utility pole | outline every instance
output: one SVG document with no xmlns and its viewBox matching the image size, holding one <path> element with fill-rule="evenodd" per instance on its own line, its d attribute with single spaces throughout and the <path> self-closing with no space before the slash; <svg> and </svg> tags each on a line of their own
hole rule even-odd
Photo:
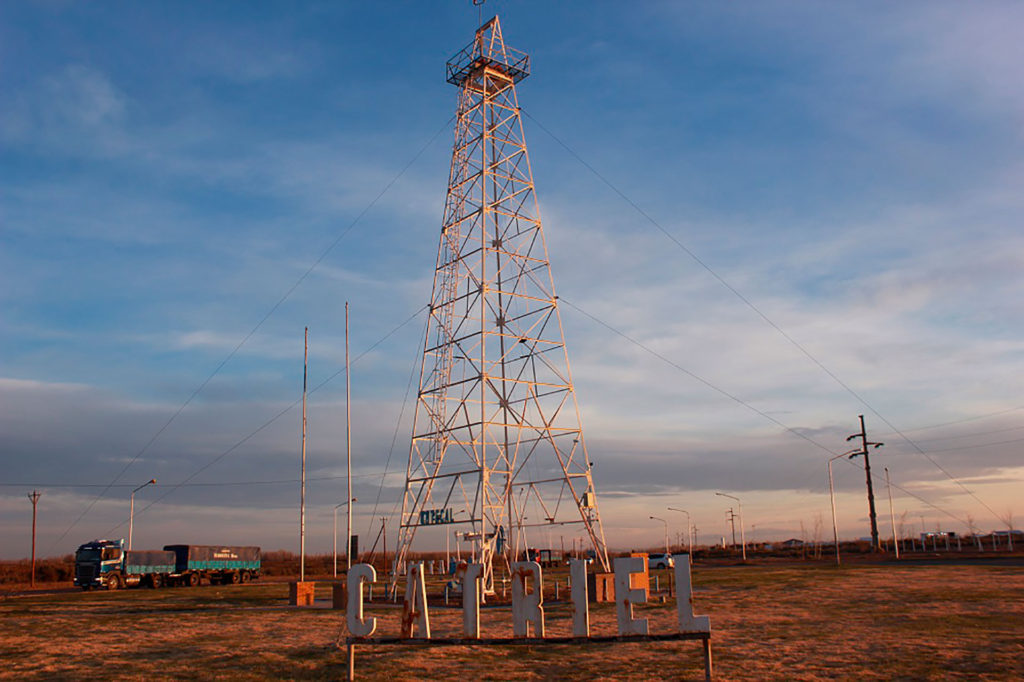
<svg viewBox="0 0 1024 682">
<path fill-rule="evenodd" d="M 863 415 L 859 415 L 861 431 L 847 437 L 847 442 L 859 437 L 862 443 L 862 449 L 849 454 L 850 459 L 860 456 L 864 457 L 871 530 L 871 544 L 873 552 L 880 550 L 872 480 L 871 476 L 869 458 L 869 445 L 876 449 L 885 444 L 880 442 L 869 442 L 867 438 L 865 424 Z"/>
<path fill-rule="evenodd" d="M 30 581 L 30 587 L 35 588 L 35 573 L 36 551 L 36 532 L 37 504 L 42 494 L 34 490 L 28 496 L 33 505 L 32 528 L 31 568 Z"/>
<path fill-rule="evenodd" d="M 735 520 L 736 516 L 733 509 L 729 508 L 727 511 L 727 519 L 731 525 L 732 545 L 734 548 L 736 543 L 735 528 Z"/>
</svg>

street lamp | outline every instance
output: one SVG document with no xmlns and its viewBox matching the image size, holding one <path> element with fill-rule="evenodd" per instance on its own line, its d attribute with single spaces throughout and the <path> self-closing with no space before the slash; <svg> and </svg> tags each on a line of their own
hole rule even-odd
<svg viewBox="0 0 1024 682">
<path fill-rule="evenodd" d="M 668 525 L 667 521 L 663 519 L 658 517 L 650 516 L 649 518 L 652 520 L 656 520 L 660 521 L 664 524 L 665 530 L 665 540 L 666 556 L 670 556 L 669 544 L 668 533 Z"/>
<path fill-rule="evenodd" d="M 134 496 L 136 492 L 149 485 L 156 484 L 156 479 L 154 478 L 134 489 L 130 496 L 130 509 L 128 550 L 132 550 L 133 526 L 134 504 Z"/>
<path fill-rule="evenodd" d="M 337 576 L 337 511 L 340 507 L 348 505 L 350 501 L 346 501 L 334 506 L 334 522 L 333 545 L 333 572 L 335 579 Z M 357 502 L 358 498 L 351 498 L 350 502 Z M 351 542 L 348 550 L 351 551 Z"/>
<path fill-rule="evenodd" d="M 687 518 L 687 544 L 689 552 L 693 553 L 693 544 L 692 527 L 691 518 L 689 512 L 682 509 L 667 507 L 668 510 L 675 511 L 685 514 Z"/>
<path fill-rule="evenodd" d="M 726 494 L 720 492 L 716 492 L 715 495 L 734 499 L 737 503 L 739 513 L 741 528 L 741 548 L 742 560 L 746 562 L 746 557 L 745 536 L 741 502 L 738 497 Z"/>
<path fill-rule="evenodd" d="M 891 526 L 893 535 L 893 545 L 896 559 L 900 558 L 899 540 L 896 535 L 896 531 L 894 514 L 890 481 L 889 476 L 889 471 L 887 467 L 884 467 L 889 501 Z"/>
<path fill-rule="evenodd" d="M 834 495 L 834 490 L 832 470 L 832 462 L 837 459 L 850 455 L 850 453 L 846 452 L 835 456 L 829 459 L 827 464 L 829 481 L 832 516 L 836 562 L 837 566 L 841 565 L 840 558 L 840 554 L 837 529 L 836 510 Z"/>
</svg>

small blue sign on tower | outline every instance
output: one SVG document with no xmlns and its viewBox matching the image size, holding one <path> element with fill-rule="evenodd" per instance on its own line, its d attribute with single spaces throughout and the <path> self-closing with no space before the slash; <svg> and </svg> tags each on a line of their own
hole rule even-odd
<svg viewBox="0 0 1024 682">
<path fill-rule="evenodd" d="M 454 516 L 452 508 L 445 508 L 443 509 L 432 509 L 420 511 L 419 518 L 420 525 L 437 525 L 454 523 Z"/>
</svg>

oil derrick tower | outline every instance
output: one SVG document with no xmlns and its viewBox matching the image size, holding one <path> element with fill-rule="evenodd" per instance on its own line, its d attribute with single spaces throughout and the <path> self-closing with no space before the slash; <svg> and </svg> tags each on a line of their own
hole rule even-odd
<svg viewBox="0 0 1024 682">
<path fill-rule="evenodd" d="M 497 16 L 476 30 L 474 40 L 447 63 L 447 82 L 459 88 L 454 147 L 429 312 L 400 525 L 396 564 L 403 566 L 417 532 L 440 540 L 439 529 L 471 542 L 473 558 L 484 565 L 484 590 L 493 591 L 493 561 L 521 559 L 529 541 L 535 547 L 569 536 L 588 539 L 598 562 L 608 570 L 607 552 L 579 415 L 517 101 L 516 84 L 529 75 L 529 55 L 505 46 Z"/>
</svg>

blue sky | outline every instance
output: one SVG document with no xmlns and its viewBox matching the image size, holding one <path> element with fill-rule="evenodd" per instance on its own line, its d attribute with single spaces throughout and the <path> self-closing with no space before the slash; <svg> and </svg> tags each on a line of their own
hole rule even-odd
<svg viewBox="0 0 1024 682">
<path fill-rule="evenodd" d="M 933 507 L 896 490 L 897 517 L 961 530 L 968 514 L 987 530 L 1014 512 L 1024 475 L 1019 453 L 1023 442 L 1024 292 L 1024 92 L 1021 6 L 1013 3 L 706 3 L 490 2 L 485 14 L 500 13 L 508 44 L 531 53 L 532 75 L 518 88 L 542 214 L 563 318 L 609 543 L 660 542 L 662 526 L 647 519 L 675 505 L 692 511 L 703 542 L 725 533 L 723 491 L 740 496 L 753 537 L 790 537 L 828 513 L 826 452 L 655 356 L 653 352 L 838 453 L 864 413 L 873 439 L 886 441 L 871 463 Z M 0 510 L 0 546 L 5 557 L 27 556 L 30 486 L 40 487 L 40 551 L 58 555 L 97 535 L 124 534 L 129 489 L 155 475 L 160 485 L 139 495 L 160 502 L 136 515 L 136 543 L 240 542 L 296 549 L 298 465 L 299 411 L 292 409 L 224 457 L 223 453 L 301 397 L 302 327 L 310 326 L 312 386 L 335 375 L 343 364 L 344 301 L 351 303 L 357 528 L 392 510 L 402 482 L 412 415 L 403 406 L 424 323 L 419 316 L 379 343 L 427 302 L 449 162 L 456 89 L 444 82 L 444 61 L 469 41 L 478 21 L 469 1 L 426 3 L 9 3 L 0 8 Z M 344 383 L 340 375 L 310 397 L 310 549 L 330 549 L 331 508 L 344 494 Z M 840 463 L 836 475 L 841 534 L 867 535 L 862 472 Z M 335 240 L 337 244 L 156 440 L 150 439 Z M 662 232 L 683 244 L 869 404 L 863 405 Z M 969 494 L 886 425 L 879 413 L 975 494 Z M 111 490 L 67 486 L 110 483 L 139 455 Z"/>
</svg>

